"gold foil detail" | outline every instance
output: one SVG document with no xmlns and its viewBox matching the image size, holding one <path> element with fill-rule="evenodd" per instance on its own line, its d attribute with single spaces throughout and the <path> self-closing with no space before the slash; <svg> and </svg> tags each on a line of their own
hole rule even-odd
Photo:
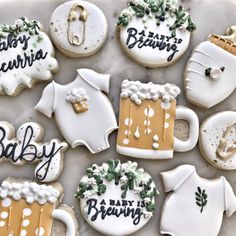
<svg viewBox="0 0 236 236">
<path fill-rule="evenodd" d="M 84 101 L 74 103 L 72 104 L 74 112 L 78 114 L 81 113 L 86 112 L 89 108 L 88 104 L 86 100 L 82 100 Z"/>
<path fill-rule="evenodd" d="M 79 46 L 84 43 L 85 39 L 86 22 L 88 17 L 88 13 L 86 9 L 83 6 L 79 5 L 74 5 L 71 9 L 69 13 L 68 20 L 67 18 L 68 24 L 67 33 L 68 41 L 73 45 Z M 70 28 L 71 28 L 71 23 L 77 21 L 75 20 L 81 21 L 83 24 L 83 29 L 82 36 L 79 35 L 72 32 Z M 77 12 L 78 10 L 79 12 L 79 13 Z"/>
</svg>

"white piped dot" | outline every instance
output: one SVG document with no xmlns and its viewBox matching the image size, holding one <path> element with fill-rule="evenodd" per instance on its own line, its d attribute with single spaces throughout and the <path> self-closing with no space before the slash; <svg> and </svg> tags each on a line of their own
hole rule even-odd
<svg viewBox="0 0 236 236">
<path fill-rule="evenodd" d="M 131 131 L 127 130 L 125 130 L 124 133 L 126 135 L 130 135 L 131 133 Z"/>
<path fill-rule="evenodd" d="M 25 230 L 21 230 L 20 235 L 21 236 L 26 236 L 27 235 L 27 231 Z"/>
<path fill-rule="evenodd" d="M 148 127 L 151 123 L 151 121 L 149 120 L 144 120 L 144 124 L 145 126 L 148 125 Z"/>
<path fill-rule="evenodd" d="M 132 125 L 132 121 L 133 123 L 132 119 L 128 118 L 126 118 L 124 122 L 126 126 L 128 126 Z"/>
<path fill-rule="evenodd" d="M 38 228 L 36 229 L 35 234 L 36 236 L 44 236 L 45 231 L 43 227 L 40 227 L 40 229 L 38 230 Z M 39 232 L 38 232 L 39 231 Z"/>
<path fill-rule="evenodd" d="M 157 142 L 159 139 L 158 135 L 154 135 L 153 140 L 155 142 Z"/>
<path fill-rule="evenodd" d="M 9 198 L 5 198 L 7 199 L 3 199 L 2 202 L 2 206 L 6 208 L 10 206 L 12 204 L 12 200 Z"/>
<path fill-rule="evenodd" d="M 128 143 L 129 145 L 129 139 L 124 139 L 123 142 L 123 144 L 127 145 Z"/>
<path fill-rule="evenodd" d="M 6 219 L 8 216 L 8 212 L 4 212 L 6 211 L 3 212 L 0 214 L 1 218 Z"/>
<path fill-rule="evenodd" d="M 153 149 L 158 149 L 159 148 L 159 144 L 157 143 L 153 143 Z"/>
<path fill-rule="evenodd" d="M 165 128 L 169 128 L 169 123 L 167 122 L 165 122 Z"/>
<path fill-rule="evenodd" d="M 4 221 L 0 221 L 0 227 L 4 227 L 5 226 L 5 222 Z"/>
<path fill-rule="evenodd" d="M 168 113 L 165 114 L 165 119 L 169 119 L 170 118 L 170 114 Z"/>
<path fill-rule="evenodd" d="M 31 209 L 27 208 L 26 207 L 23 211 L 24 216 L 30 216 L 32 213 Z"/>
<path fill-rule="evenodd" d="M 24 219 L 22 223 L 23 227 L 27 227 L 30 223 L 31 222 L 27 219 L 25 219 L 25 221 Z"/>
<path fill-rule="evenodd" d="M 167 102 L 162 102 L 161 105 L 162 109 L 168 110 L 169 108 L 170 110 L 171 104 L 172 103 Z"/>
<path fill-rule="evenodd" d="M 146 135 L 151 133 L 151 129 L 150 128 L 146 128 L 148 129 L 144 129 L 146 130 L 144 131 Z"/>
<path fill-rule="evenodd" d="M 144 114 L 149 117 L 153 117 L 155 113 L 154 110 L 155 109 L 150 108 L 146 108 L 145 110 L 144 108 Z"/>
</svg>

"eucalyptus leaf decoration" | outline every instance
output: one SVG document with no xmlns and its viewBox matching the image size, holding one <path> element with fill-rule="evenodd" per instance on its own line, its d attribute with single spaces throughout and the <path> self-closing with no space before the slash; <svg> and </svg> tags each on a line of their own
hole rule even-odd
<svg viewBox="0 0 236 236">
<path fill-rule="evenodd" d="M 83 177 L 79 185 L 79 187 L 75 196 L 77 198 L 87 198 L 93 195 L 101 195 L 107 191 L 106 181 L 111 182 L 113 181 L 115 185 L 120 185 L 120 189 L 122 190 L 121 198 L 126 199 L 128 191 L 132 191 L 137 194 L 139 194 L 140 198 L 145 202 L 146 210 L 149 212 L 153 212 L 155 209 L 155 197 L 157 194 L 157 190 L 154 182 L 150 175 L 142 169 L 138 167 L 137 163 L 129 161 L 126 163 L 122 163 L 118 160 L 111 160 L 107 163 L 103 163 L 101 167 L 95 164 L 87 169 L 87 175 Z"/>
<path fill-rule="evenodd" d="M 208 203 L 208 199 L 207 199 L 208 197 L 205 190 L 206 189 L 202 190 L 201 189 L 199 186 L 197 189 L 197 192 L 195 192 L 196 200 L 196 204 L 201 208 L 200 213 L 202 213 L 204 208 L 207 204 Z"/>
<path fill-rule="evenodd" d="M 129 0 L 128 4 L 128 8 L 124 9 L 121 13 L 118 18 L 117 25 L 124 26 L 128 26 L 129 22 L 133 17 L 144 18 L 143 21 L 145 23 L 147 18 L 155 18 L 157 27 L 169 17 L 175 18 L 175 21 L 173 25 L 168 26 L 171 33 L 172 37 L 176 37 L 176 29 L 184 29 L 190 32 L 194 31 L 196 28 L 195 24 L 192 21 L 189 13 L 184 10 L 183 6 L 177 6 L 177 2 L 173 0 Z"/>
</svg>

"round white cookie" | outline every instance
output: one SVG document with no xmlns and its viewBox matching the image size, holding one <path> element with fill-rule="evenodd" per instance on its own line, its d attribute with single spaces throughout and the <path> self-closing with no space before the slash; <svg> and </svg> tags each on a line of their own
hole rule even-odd
<svg viewBox="0 0 236 236">
<path fill-rule="evenodd" d="M 202 125 L 200 131 L 200 149 L 202 153 L 206 160 L 214 166 L 218 168 L 228 170 L 232 170 L 236 169 L 236 112 L 230 111 L 226 111 L 215 114 L 207 119 Z"/>
<path fill-rule="evenodd" d="M 85 1 L 69 1 L 57 7 L 53 13 L 51 17 L 50 24 L 50 33 L 51 37 L 57 48 L 61 51 L 66 55 L 72 57 L 82 57 L 89 56 L 97 52 L 104 44 L 106 40 L 108 33 L 108 24 L 105 16 L 103 12 L 95 5 L 89 2 Z"/>
<path fill-rule="evenodd" d="M 129 161 L 126 163 L 122 163 L 118 160 L 111 160 L 107 163 L 103 163 L 100 167 L 94 164 L 89 168 L 87 170 L 87 174 L 82 178 L 77 192 L 76 197 L 80 199 L 81 210 L 84 217 L 89 224 L 98 231 L 106 235 L 112 235 L 116 236 L 121 235 L 127 235 L 135 232 L 145 225 L 151 218 L 155 209 L 155 197 L 157 193 L 156 187 L 151 176 L 142 169 L 138 167 L 137 163 Z"/>
<path fill-rule="evenodd" d="M 191 32 L 196 28 L 191 19 L 189 14 L 185 12 L 182 6 L 177 7 L 177 2 L 172 0 L 157 1 L 157 0 L 148 1 L 138 0 L 129 0 L 128 4 L 128 8 L 122 11 L 118 19 L 119 35 L 121 45 L 124 50 L 132 59 L 145 66 L 153 68 L 167 66 L 175 62 L 187 50 L 190 40 Z"/>
</svg>

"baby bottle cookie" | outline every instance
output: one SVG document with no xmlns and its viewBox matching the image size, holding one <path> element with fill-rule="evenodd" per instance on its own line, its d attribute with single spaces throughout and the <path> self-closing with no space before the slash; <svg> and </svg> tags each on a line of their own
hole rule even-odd
<svg viewBox="0 0 236 236">
<path fill-rule="evenodd" d="M 161 1 L 157 0 L 128 0 L 128 7 L 122 11 L 118 19 L 117 25 L 119 26 L 119 37 L 121 46 L 130 57 L 137 62 L 145 66 L 153 68 L 167 66 L 175 62 L 178 58 L 182 56 L 187 49 L 189 44 L 191 33 L 196 27 L 192 21 L 188 12 L 186 12 L 182 6 L 178 6 L 178 2 L 175 0 L 165 0 Z"/>
<path fill-rule="evenodd" d="M 25 17 L 22 17 L 16 20 L 14 25 L 0 24 L 0 29 L 0 94 L 16 95 L 25 87 L 31 88 L 34 82 L 39 81 L 47 81 L 52 79 L 52 73 L 56 72 L 58 68 L 57 60 L 54 57 L 54 51 L 53 46 L 48 36 L 43 32 L 43 26 L 37 21 L 33 20 L 29 20 Z"/>
<path fill-rule="evenodd" d="M 72 209 L 67 206 L 60 203 L 63 196 L 63 188 L 58 182 L 51 185 L 40 185 L 34 182 L 21 179 L 8 178 L 3 181 L 0 187 L 0 235 L 3 236 L 25 235 L 38 236 L 56 236 L 53 230 L 53 224 L 55 229 L 55 222 L 60 221 L 66 225 L 66 233 L 60 235 L 71 236 L 78 236 L 78 224 Z"/>
<path fill-rule="evenodd" d="M 190 165 L 182 165 L 173 170 L 161 173 L 162 175 L 166 193 L 169 193 L 163 206 L 160 229 L 161 234 L 166 235 L 187 236 L 185 235 L 194 236 L 218 236 L 222 222 L 224 211 L 229 218 L 236 210 L 236 197 L 231 186 L 226 179 L 222 176 L 218 178 L 209 180 L 203 178 L 198 175 L 194 166 Z"/>
<path fill-rule="evenodd" d="M 121 235 L 127 235 L 136 232 L 148 222 L 152 216 L 155 209 L 155 197 L 157 193 L 156 186 L 151 176 L 141 168 L 139 168 L 137 163 L 129 161 L 125 163 L 122 163 L 118 160 L 111 160 L 107 163 L 104 163 L 100 166 L 94 164 L 89 168 L 88 168 L 85 176 L 81 180 L 75 197 L 80 199 L 81 210 L 84 217 L 88 223 L 98 231 L 106 235 L 112 235 L 116 236 Z"/>
<path fill-rule="evenodd" d="M 200 140 L 199 138 L 200 149 L 205 159 L 214 166 L 221 169 L 230 170 L 236 170 L 236 112 L 230 111 L 225 111 L 213 115 L 208 118 L 201 126 L 200 131 Z"/>
<path fill-rule="evenodd" d="M 78 74 L 75 80 L 67 85 L 60 85 L 54 82 L 48 85 L 44 90 L 41 98 L 35 108 L 50 118 L 54 112 L 54 117 L 62 133 L 69 144 L 74 148 L 81 145 L 85 145 L 92 153 L 97 153 L 109 148 L 108 135 L 117 128 L 117 124 L 113 108 L 107 97 L 103 94 L 109 92 L 110 75 L 106 74 L 101 74 L 89 69 L 77 69 Z"/>
<path fill-rule="evenodd" d="M 214 34 L 210 35 L 208 41 L 206 41 L 197 46 L 193 52 L 188 62 L 186 69 L 184 82 L 187 99 L 192 103 L 199 107 L 204 108 L 209 108 L 221 102 L 225 99 L 235 90 L 236 84 L 234 77 L 236 65 L 236 27 L 232 25 L 232 27 L 228 29 L 225 36 L 216 35 Z"/>
<path fill-rule="evenodd" d="M 67 1 L 67 2 L 57 7 L 53 13 L 51 17 L 50 26 L 50 34 L 54 43 L 55 43 L 56 47 L 66 55 L 72 57 L 82 57 L 89 56 L 97 52 L 104 44 L 106 40 L 108 33 L 108 24 L 105 16 L 103 12 L 95 5 L 87 1 Z"/>
<path fill-rule="evenodd" d="M 176 107 L 176 97 L 180 94 L 180 90 L 175 84 L 168 84 L 162 85 L 150 83 L 142 83 L 138 81 L 132 81 L 124 80 L 121 86 L 120 103 L 119 126 L 117 141 L 117 152 L 121 154 L 138 158 L 153 159 L 169 159 L 173 157 L 173 151 L 185 152 L 194 148 L 198 140 L 199 124 L 197 115 L 190 109 L 183 107 Z M 174 128 L 176 119 L 182 119 L 188 121 L 190 128 L 188 141 L 182 141 L 174 137 Z"/>
<path fill-rule="evenodd" d="M 41 142 L 44 132 L 43 127 L 38 124 L 33 122 L 29 122 L 22 124 L 16 132 L 14 127 L 9 123 L 5 121 L 0 121 L 0 161 L 11 161 L 12 164 L 20 166 L 26 163 L 37 163 L 34 174 L 36 179 L 41 182 L 52 182 L 58 178 L 63 168 L 63 159 L 64 153 L 68 147 L 67 143 L 54 139 L 47 143 Z"/>
</svg>

